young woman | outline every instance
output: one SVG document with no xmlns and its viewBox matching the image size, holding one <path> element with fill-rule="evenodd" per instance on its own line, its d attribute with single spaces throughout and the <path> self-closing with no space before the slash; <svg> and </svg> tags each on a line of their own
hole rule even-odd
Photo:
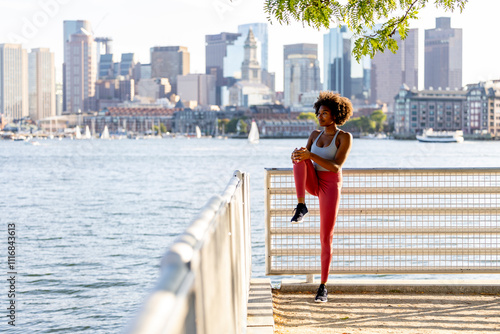
<svg viewBox="0 0 500 334">
<path fill-rule="evenodd" d="M 294 215 L 290 222 L 295 223 L 300 223 L 308 212 L 305 201 L 305 191 L 319 198 L 320 220 L 321 262 L 321 284 L 315 298 L 315 302 L 327 302 L 327 292 L 326 288 L 332 256 L 332 248 L 333 232 L 339 205 L 340 195 L 342 184 L 342 175 L 341 168 L 348 156 L 352 145 L 352 135 L 337 128 L 338 125 L 343 125 L 352 115 L 352 105 L 349 99 L 329 91 L 321 92 L 314 106 L 319 123 L 323 130 L 316 130 L 311 133 L 306 146 L 294 150 L 291 156 L 298 202 Z"/>
</svg>

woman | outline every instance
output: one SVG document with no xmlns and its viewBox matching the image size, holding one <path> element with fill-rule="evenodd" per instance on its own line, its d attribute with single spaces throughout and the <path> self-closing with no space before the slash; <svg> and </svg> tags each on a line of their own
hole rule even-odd
<svg viewBox="0 0 500 334">
<path fill-rule="evenodd" d="M 305 191 L 319 198 L 320 220 L 321 262 L 321 284 L 315 298 L 315 302 L 327 302 L 327 291 L 325 285 L 327 283 L 332 255 L 332 247 L 333 231 L 339 206 L 340 194 L 342 183 L 342 175 L 341 168 L 348 156 L 352 145 L 352 135 L 337 128 L 337 125 L 343 125 L 352 115 L 352 105 L 350 100 L 332 92 L 320 92 L 318 99 L 315 103 L 314 107 L 319 123 L 323 130 L 316 130 L 311 133 L 306 146 L 294 150 L 291 157 L 294 165 L 293 170 L 298 203 L 291 223 L 300 223 L 308 212 L 305 201 Z"/>
</svg>

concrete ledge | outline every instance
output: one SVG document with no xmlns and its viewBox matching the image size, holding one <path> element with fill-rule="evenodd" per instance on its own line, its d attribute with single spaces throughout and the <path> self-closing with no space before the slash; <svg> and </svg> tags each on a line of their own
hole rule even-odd
<svg viewBox="0 0 500 334">
<path fill-rule="evenodd" d="M 415 293 L 448 294 L 500 294 L 500 280 L 359 280 L 354 279 L 350 280 L 332 280 L 328 282 L 327 289 L 332 292 L 336 291 L 346 293 L 378 292 L 379 293 Z M 280 288 L 280 292 L 311 292 L 315 293 L 320 283 L 308 283 L 298 280 L 283 280 Z"/>
<path fill-rule="evenodd" d="M 274 324 L 273 311 L 272 296 L 270 279 L 266 278 L 252 278 L 250 284 L 250 288 L 247 313 L 247 334 L 273 334 L 274 330 Z"/>
</svg>

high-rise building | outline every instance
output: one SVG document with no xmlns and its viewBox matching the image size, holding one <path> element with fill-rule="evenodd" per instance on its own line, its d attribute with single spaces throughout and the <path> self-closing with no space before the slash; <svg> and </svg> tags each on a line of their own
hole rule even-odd
<svg viewBox="0 0 500 334">
<path fill-rule="evenodd" d="M 451 28 L 451 18 L 447 17 L 436 18 L 436 29 L 425 30 L 425 88 L 444 89 L 460 89 L 462 86 L 462 29 Z"/>
<path fill-rule="evenodd" d="M 394 97 L 397 95 L 402 84 L 406 84 L 411 89 L 418 87 L 418 29 L 410 29 L 406 38 L 402 41 L 398 33 L 395 37 L 398 44 L 399 48 L 395 54 L 388 50 L 382 53 L 378 53 L 373 57 L 371 65 L 371 101 L 381 104 L 386 104 L 389 111 L 393 112 L 394 102 Z"/>
<path fill-rule="evenodd" d="M 303 44 L 284 45 L 284 105 L 291 106 L 300 104 L 302 94 L 313 91 L 317 91 L 321 90 L 320 71 L 319 63 L 317 55 L 317 44 Z"/>
<path fill-rule="evenodd" d="M 205 35 L 206 47 L 205 46 L 206 55 L 206 74 L 210 74 L 216 77 L 216 105 L 222 105 L 222 87 L 231 85 L 235 82 L 230 78 L 226 78 L 225 73 L 225 64 L 224 60 L 228 53 L 228 47 L 234 43 L 242 34 L 235 33 L 221 32 L 223 33 L 212 35 Z M 233 77 L 232 74 L 226 77 Z M 232 64 L 236 66 L 236 61 Z M 240 62 L 237 64 L 241 64 L 241 60 Z"/>
<path fill-rule="evenodd" d="M 268 71 L 268 31 L 267 27 L 268 27 L 267 23 L 251 23 L 238 26 L 238 33 L 245 38 L 247 37 L 250 29 L 251 29 L 256 39 L 260 44 L 259 51 L 259 55 L 257 58 L 261 66 L 262 70 Z"/>
<path fill-rule="evenodd" d="M 204 106 L 215 105 L 216 101 L 216 78 L 214 75 L 206 74 L 190 74 L 183 76 L 179 76 L 177 80 L 178 86 L 178 94 L 183 101 L 196 101 L 199 106 Z"/>
<path fill-rule="evenodd" d="M 85 20 L 69 20 L 63 22 L 63 41 L 64 51 L 63 74 L 63 111 L 68 110 L 66 103 L 67 98 L 66 95 L 67 91 L 66 84 L 66 62 L 65 64 L 67 50 L 66 43 L 70 41 L 71 35 L 76 34 L 92 34 L 92 30 L 90 22 Z"/>
<path fill-rule="evenodd" d="M 125 53 L 121 55 L 120 70 L 119 75 L 124 77 L 128 79 L 132 78 L 133 71 L 135 64 L 135 57 L 134 53 Z"/>
<path fill-rule="evenodd" d="M 261 83 L 261 68 L 259 63 L 257 60 L 257 42 L 253 33 L 252 29 L 250 29 L 246 38 L 244 46 L 245 58 L 241 65 L 242 80 L 257 83 Z"/>
<path fill-rule="evenodd" d="M 344 96 L 351 98 L 351 35 L 348 31 L 346 26 L 342 26 L 341 28 L 334 28 L 324 35 L 324 64 L 323 89 L 328 90 L 335 91 Z"/>
<path fill-rule="evenodd" d="M 151 48 L 151 78 L 167 78 L 172 88 L 172 93 L 177 93 L 177 76 L 182 75 L 187 75 L 190 71 L 190 55 L 186 47 L 180 46 L 160 46 Z"/>
<path fill-rule="evenodd" d="M 66 108 L 67 112 L 75 113 L 83 111 L 88 111 L 92 109 L 91 101 L 95 94 L 95 85 L 97 74 L 95 45 L 93 36 L 86 33 L 72 34 L 65 45 L 65 86 Z"/>
<path fill-rule="evenodd" d="M 27 51 L 19 44 L 0 44 L 0 111 L 2 118 L 9 122 L 14 120 L 18 120 L 29 115 L 28 82 L 28 70 Z"/>
<path fill-rule="evenodd" d="M 51 117 L 56 115 L 56 103 L 55 80 L 54 54 L 46 48 L 31 49 L 28 60 L 29 64 L 29 113 L 31 119 L 37 121 L 44 118 Z"/>
</svg>

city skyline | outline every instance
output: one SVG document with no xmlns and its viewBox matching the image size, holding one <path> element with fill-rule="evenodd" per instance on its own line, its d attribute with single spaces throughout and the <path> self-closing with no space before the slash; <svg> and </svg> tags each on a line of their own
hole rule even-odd
<svg viewBox="0 0 500 334">
<path fill-rule="evenodd" d="M 49 48 L 55 55 L 55 62 L 58 83 L 62 81 L 63 46 L 61 42 L 64 20 L 87 20 L 91 22 L 95 35 L 113 38 L 113 52 L 117 58 L 122 53 L 135 53 L 139 62 L 146 63 L 150 62 L 149 53 L 150 47 L 182 45 L 187 47 L 191 55 L 191 73 L 205 73 L 205 35 L 238 31 L 238 25 L 250 23 L 268 22 L 262 6 L 240 1 L 217 0 L 213 1 L 177 0 L 166 3 L 157 3 L 150 0 L 145 0 L 135 6 L 117 6 L 118 2 L 114 0 L 103 3 L 91 0 L 85 2 L 74 0 L 26 0 L 21 3 L 11 0 L 0 0 L 0 8 L 5 9 L 0 12 L 0 43 L 21 42 L 26 49 Z M 479 37 L 494 28 L 495 14 L 500 8 L 500 2 L 491 0 L 468 3 L 462 14 L 439 11 L 431 7 L 422 11 L 422 18 L 410 26 L 421 29 L 420 38 L 424 36 L 423 29 L 434 29 L 436 16 L 450 16 L 453 27 L 463 28 L 464 48 L 464 57 L 463 84 L 500 78 L 500 67 L 494 56 L 497 52 L 499 47 Z M 320 67 L 323 68 L 323 35 L 327 32 L 326 28 L 319 31 L 309 28 L 302 28 L 301 23 L 294 23 L 290 26 L 281 26 L 274 21 L 269 26 L 269 71 L 276 73 L 276 78 L 283 78 L 283 45 L 308 42 L 318 44 Z M 423 50 L 419 52 L 419 68 L 423 69 Z M 423 85 L 423 70 L 419 71 L 419 86 Z M 282 82 L 277 80 L 276 90 L 283 90 Z"/>
</svg>

